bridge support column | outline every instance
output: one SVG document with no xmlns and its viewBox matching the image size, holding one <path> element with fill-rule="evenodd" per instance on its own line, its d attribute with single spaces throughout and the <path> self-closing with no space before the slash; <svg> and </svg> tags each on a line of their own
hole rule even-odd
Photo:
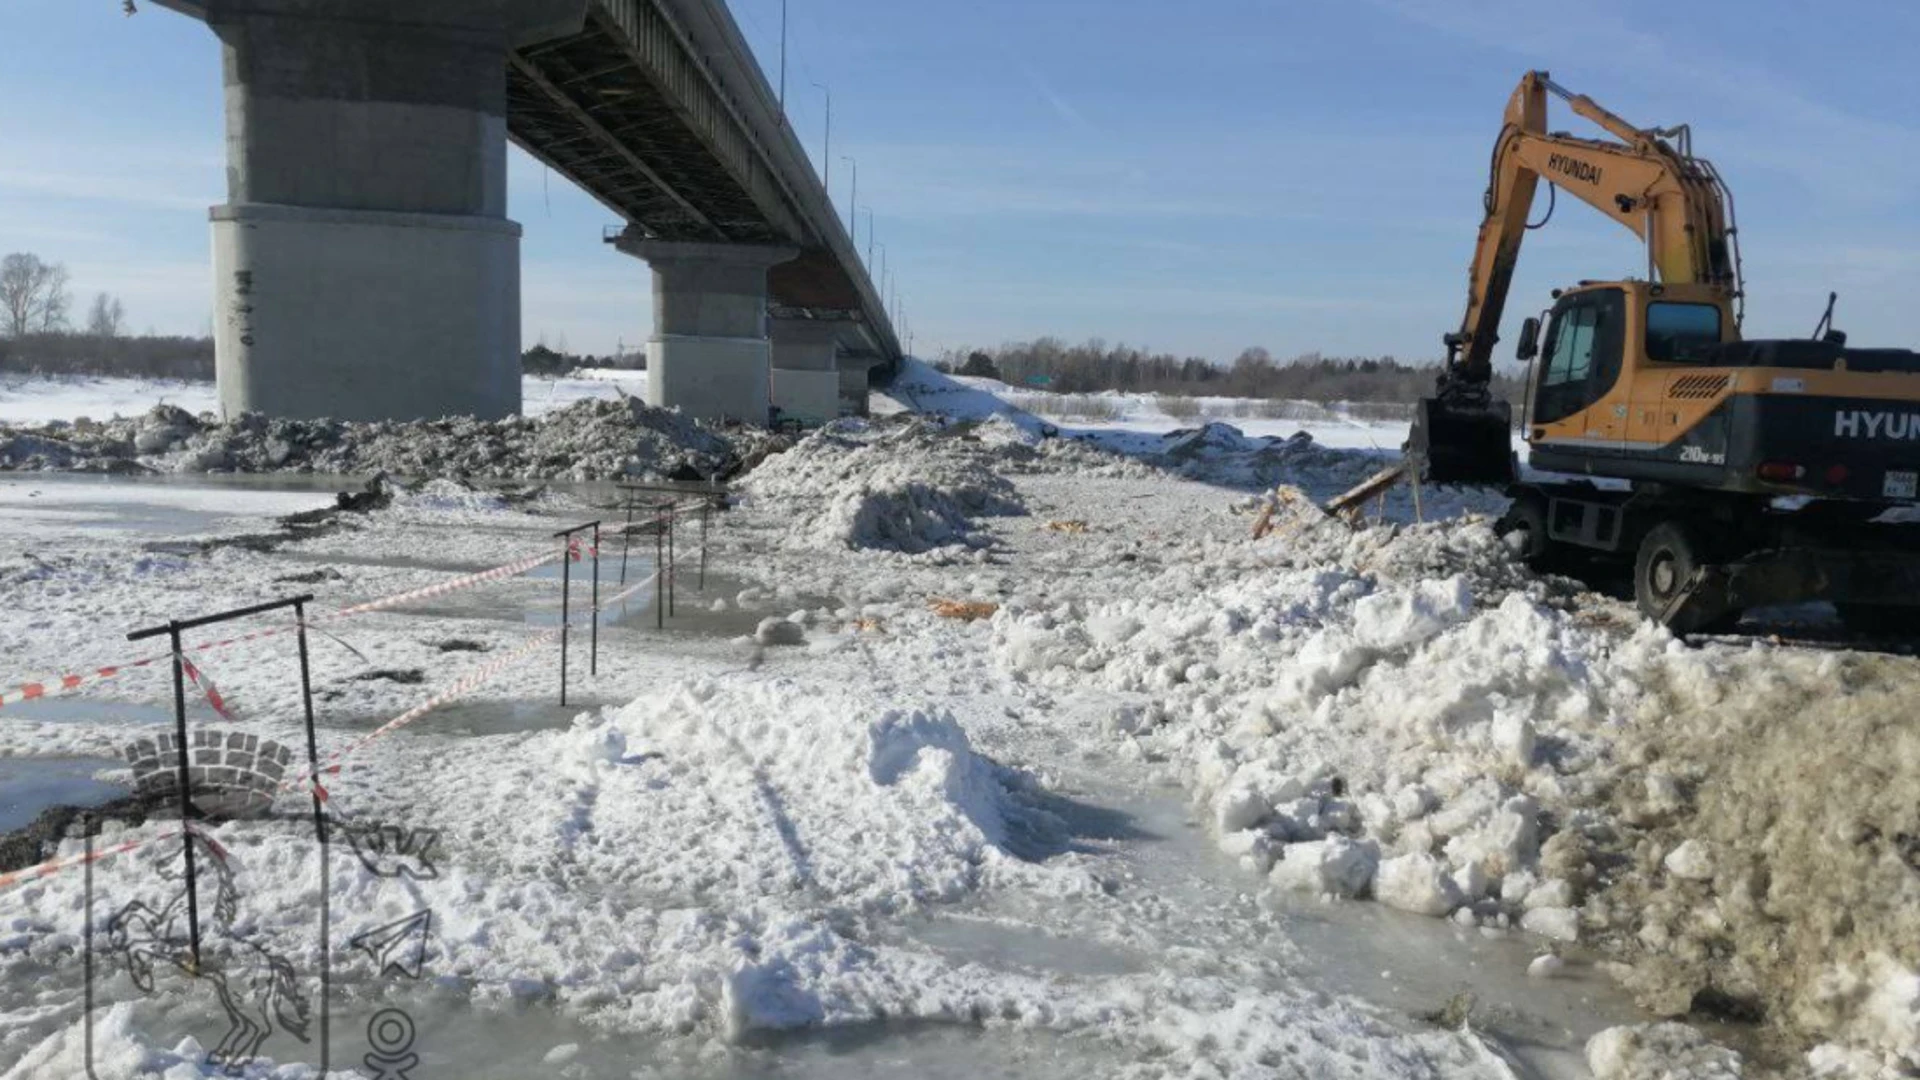
<svg viewBox="0 0 1920 1080">
<path fill-rule="evenodd" d="M 588 0 L 161 0 L 167 6 L 205 20 L 223 43 L 229 201 L 213 209 L 216 367 L 223 412 L 375 420 L 470 414 L 492 418 L 516 413 L 520 407 L 519 226 L 506 218 L 506 67 L 511 48 L 579 31 Z"/>
<path fill-rule="evenodd" d="M 797 248 L 649 240 L 622 236 L 613 241 L 620 251 L 645 260 L 653 271 L 654 334 L 647 343 L 648 403 L 660 407 L 676 407 L 700 419 L 736 419 L 763 426 L 769 420 L 772 348 L 768 334 L 767 269 L 797 256 Z"/>
<path fill-rule="evenodd" d="M 869 415 L 870 373 L 872 361 L 865 357 L 848 357 L 841 360 L 838 372 L 838 391 L 842 408 L 851 415 L 863 417 Z"/>
<path fill-rule="evenodd" d="M 812 424 L 835 420 L 840 414 L 838 361 L 840 324 L 830 321 L 780 318 L 771 321 L 773 405 L 779 409 L 782 417 Z"/>
</svg>

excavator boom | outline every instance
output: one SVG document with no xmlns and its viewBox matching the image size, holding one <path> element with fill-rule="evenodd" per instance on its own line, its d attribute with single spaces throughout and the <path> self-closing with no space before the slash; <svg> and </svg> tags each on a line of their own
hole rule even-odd
<svg viewBox="0 0 1920 1080">
<path fill-rule="evenodd" d="M 1408 451 L 1429 482 L 1501 485 L 1514 476 L 1510 439 L 1510 409 L 1490 395 L 1492 352 L 1534 200 L 1541 179 L 1591 205 L 1647 241 L 1650 276 L 1670 284 L 1711 284 L 1737 299 L 1741 291 L 1730 217 L 1731 198 L 1710 163 L 1692 156 L 1688 129 L 1639 129 L 1582 95 L 1573 95 L 1536 70 L 1523 77 L 1510 100 L 1491 161 L 1485 211 L 1471 268 L 1468 303 L 1460 329 L 1444 337 L 1449 352 L 1437 395 L 1420 403 Z M 1618 142 L 1547 132 L 1548 95 L 1563 97 L 1577 114 L 1595 123 Z"/>
</svg>

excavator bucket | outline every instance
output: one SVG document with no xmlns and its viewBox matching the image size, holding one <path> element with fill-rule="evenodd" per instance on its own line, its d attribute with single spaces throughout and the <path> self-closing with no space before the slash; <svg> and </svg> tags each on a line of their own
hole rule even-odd
<svg viewBox="0 0 1920 1080">
<path fill-rule="evenodd" d="M 1505 400 L 1471 404 L 1448 401 L 1442 398 L 1426 398 L 1418 402 L 1407 447 L 1408 462 L 1418 468 L 1422 483 L 1485 486 L 1507 486 L 1517 478 L 1511 439 L 1511 408 Z"/>
</svg>

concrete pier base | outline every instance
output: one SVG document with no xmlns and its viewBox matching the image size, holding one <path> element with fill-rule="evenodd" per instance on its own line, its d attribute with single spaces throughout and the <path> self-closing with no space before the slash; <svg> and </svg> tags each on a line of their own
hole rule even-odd
<svg viewBox="0 0 1920 1080">
<path fill-rule="evenodd" d="M 222 410 L 308 418 L 411 419 L 465 413 L 494 418 L 517 412 L 520 404 L 518 226 L 506 219 L 506 72 L 509 50 L 580 30 L 587 0 L 164 0 L 167 6 L 206 21 L 223 44 L 229 201 L 213 210 L 216 362 Z"/>
<path fill-rule="evenodd" d="M 770 326 L 772 349 L 772 397 L 782 419 L 818 424 L 833 420 L 840 415 L 840 378 L 838 367 L 840 324 L 829 321 L 798 319 L 774 319 Z"/>
<path fill-rule="evenodd" d="M 366 420 L 472 415 L 493 419 L 520 410 L 519 227 L 510 221 L 486 217 L 331 210 L 263 204 L 215 207 L 213 219 L 216 310 L 224 314 L 215 324 L 216 380 L 223 414 L 256 411 L 274 416 Z"/>
<path fill-rule="evenodd" d="M 863 417 L 869 415 L 870 375 L 870 361 L 863 358 L 850 358 L 842 363 L 838 372 L 839 381 L 838 390 L 841 408 L 846 414 Z"/>
<path fill-rule="evenodd" d="M 767 270 L 796 256 L 798 250 L 788 247 L 657 241 L 623 236 L 613 241 L 618 250 L 645 260 L 652 270 L 655 332 L 648 342 L 648 403 L 659 407 L 678 408 L 697 419 L 730 419 L 760 425 L 769 423 L 772 398 L 772 347 L 767 328 Z"/>
</svg>

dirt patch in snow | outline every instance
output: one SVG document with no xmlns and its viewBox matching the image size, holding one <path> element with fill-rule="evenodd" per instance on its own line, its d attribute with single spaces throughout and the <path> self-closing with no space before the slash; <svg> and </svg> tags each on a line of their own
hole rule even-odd
<svg viewBox="0 0 1920 1080">
<path fill-rule="evenodd" d="M 1626 982 L 1657 1011 L 1765 1018 L 1799 1040 L 1831 1039 L 1896 1076 L 1920 1066 L 1920 836 L 1920 731 L 1913 723 L 1917 662 L 1896 657 L 1758 649 L 1706 657 L 1650 672 L 1650 697 L 1617 742 L 1628 765 L 1612 795 L 1623 836 L 1609 854 L 1620 860 L 1587 916 L 1617 952 L 1639 956 Z"/>
</svg>

